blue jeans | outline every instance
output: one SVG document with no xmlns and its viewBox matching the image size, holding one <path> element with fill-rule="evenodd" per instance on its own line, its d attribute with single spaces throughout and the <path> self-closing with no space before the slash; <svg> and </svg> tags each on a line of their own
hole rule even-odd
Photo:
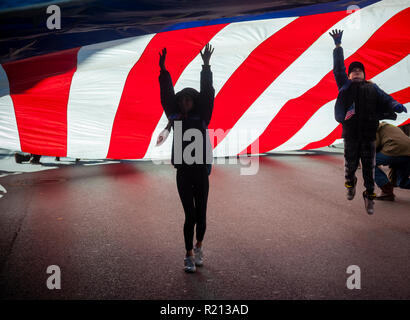
<svg viewBox="0 0 410 320">
<path fill-rule="evenodd" d="M 410 173 L 410 156 L 387 156 L 380 152 L 376 154 L 375 183 L 380 187 L 388 183 L 389 181 L 385 173 L 380 169 L 376 166 L 383 165 L 388 165 L 393 168 L 396 172 L 397 176 L 397 183 L 400 188 L 406 189 L 410 189 L 410 181 L 409 177 Z"/>
</svg>

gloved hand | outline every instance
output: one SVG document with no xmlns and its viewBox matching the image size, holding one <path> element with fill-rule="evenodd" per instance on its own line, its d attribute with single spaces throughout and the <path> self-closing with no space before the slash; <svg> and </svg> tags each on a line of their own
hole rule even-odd
<svg viewBox="0 0 410 320">
<path fill-rule="evenodd" d="M 394 106 L 393 110 L 397 113 L 401 113 L 403 112 L 407 113 L 407 109 L 404 105 L 400 104 L 396 104 L 398 105 Z"/>
<path fill-rule="evenodd" d="M 339 30 L 335 29 L 336 30 L 332 30 L 332 32 L 329 32 L 330 35 L 333 39 L 335 43 L 335 45 L 340 45 L 341 43 L 342 36 L 343 34 L 343 30 Z"/>
</svg>

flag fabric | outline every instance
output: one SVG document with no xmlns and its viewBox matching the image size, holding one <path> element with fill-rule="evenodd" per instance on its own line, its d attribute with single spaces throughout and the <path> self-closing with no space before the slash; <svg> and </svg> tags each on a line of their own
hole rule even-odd
<svg viewBox="0 0 410 320">
<path fill-rule="evenodd" d="M 315 12 L 315 6 L 310 7 L 307 15 L 286 15 L 282 17 L 265 15 L 250 16 L 243 20 L 222 19 L 200 23 L 177 25 L 162 32 L 98 43 L 5 63 L 0 66 L 0 147 L 43 155 L 78 158 L 147 159 L 170 159 L 172 136 L 157 147 L 157 138 L 168 122 L 160 104 L 158 54 L 165 46 L 167 50 L 166 66 L 171 75 L 176 92 L 186 87 L 198 88 L 202 63 L 200 51 L 209 42 L 215 49 L 210 61 L 215 91 L 215 101 L 212 119 L 209 125 L 215 156 L 232 156 L 245 153 L 256 154 L 274 151 L 313 149 L 333 144 L 341 139 L 341 128 L 334 118 L 334 106 L 338 91 L 333 74 L 333 41 L 328 33 L 334 29 L 344 29 L 342 42 L 346 66 L 353 61 L 362 61 L 366 68 L 366 78 L 374 82 L 395 99 L 409 108 L 410 96 L 410 2 L 406 0 L 384 0 L 380 1 L 357 1 L 361 10 L 348 10 L 344 7 L 325 12 Z M 398 125 L 409 123 L 409 114 L 401 113 L 393 124 Z"/>
</svg>

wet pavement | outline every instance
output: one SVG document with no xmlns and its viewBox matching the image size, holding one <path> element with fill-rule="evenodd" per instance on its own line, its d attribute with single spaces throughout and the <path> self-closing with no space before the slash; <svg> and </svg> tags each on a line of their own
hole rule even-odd
<svg viewBox="0 0 410 320">
<path fill-rule="evenodd" d="M 376 202 L 374 216 L 366 215 L 361 194 L 363 183 L 360 170 L 357 196 L 353 201 L 346 201 L 343 181 L 343 155 L 339 152 L 284 153 L 260 157 L 256 175 L 240 175 L 243 164 L 214 164 L 210 179 L 207 226 L 204 244 L 205 265 L 194 274 L 185 274 L 183 270 L 184 245 L 182 232 L 183 212 L 176 188 L 175 171 L 170 164 L 157 165 L 149 161 L 81 161 L 77 164 L 67 158 L 58 163 L 51 158 L 42 159 L 44 165 L 15 164 L 9 154 L 2 152 L 0 164 L 0 293 L 1 299 L 410 299 L 410 190 L 395 189 L 397 202 Z M 45 284 L 49 275 L 46 271 L 49 265 L 58 265 L 61 271 L 61 290 L 49 290 Z M 349 275 L 346 271 L 350 265 L 359 265 L 361 273 L 361 290 L 350 290 L 345 286 Z"/>
</svg>

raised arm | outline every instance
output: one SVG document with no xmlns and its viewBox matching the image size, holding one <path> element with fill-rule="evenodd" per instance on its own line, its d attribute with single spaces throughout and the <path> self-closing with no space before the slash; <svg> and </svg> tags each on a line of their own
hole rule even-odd
<svg viewBox="0 0 410 320">
<path fill-rule="evenodd" d="M 213 87 L 213 80 L 212 73 L 210 67 L 209 61 L 212 54 L 214 50 L 210 44 L 207 44 L 203 52 L 201 51 L 201 55 L 203 62 L 201 74 L 200 87 L 201 115 L 208 126 L 211 119 L 213 110 L 214 102 L 215 91 Z"/>
<path fill-rule="evenodd" d="M 159 58 L 160 72 L 159 80 L 160 86 L 160 91 L 161 103 L 167 117 L 169 118 L 171 114 L 176 112 L 175 107 L 175 94 L 173 85 L 171 77 L 169 73 L 165 67 L 165 60 L 167 52 L 166 47 L 159 53 L 160 59 Z"/>
<path fill-rule="evenodd" d="M 335 48 L 333 51 L 333 71 L 338 88 L 339 89 L 347 82 L 348 78 L 344 61 L 343 47 L 342 49 L 341 44 L 341 39 L 343 34 L 343 30 L 331 30 L 333 31 L 329 33 L 333 39 L 335 43 Z"/>
</svg>

